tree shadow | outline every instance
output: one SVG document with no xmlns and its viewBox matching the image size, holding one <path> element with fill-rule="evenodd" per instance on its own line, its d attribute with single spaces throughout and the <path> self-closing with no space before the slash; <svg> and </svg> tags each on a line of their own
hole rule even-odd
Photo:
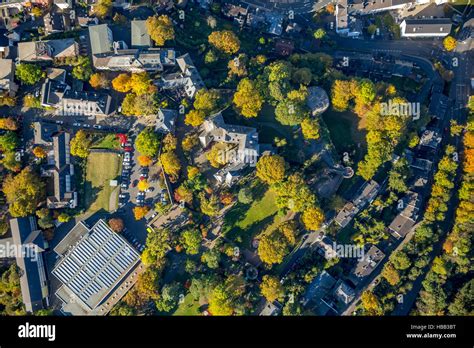
<svg viewBox="0 0 474 348">
<path fill-rule="evenodd" d="M 84 182 L 83 189 L 83 193 L 84 197 L 83 201 L 85 210 L 88 210 L 96 200 L 99 193 L 102 189 L 102 187 L 93 187 L 92 182 L 87 180 Z"/>
</svg>

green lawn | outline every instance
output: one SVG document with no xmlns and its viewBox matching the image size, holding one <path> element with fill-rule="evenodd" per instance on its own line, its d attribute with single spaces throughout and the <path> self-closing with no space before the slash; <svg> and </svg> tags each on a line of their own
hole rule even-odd
<svg viewBox="0 0 474 348">
<path fill-rule="evenodd" d="M 195 301 L 192 296 L 191 294 L 187 294 L 184 299 L 184 302 L 179 305 L 177 309 L 173 314 L 175 316 L 198 316 L 202 314 L 198 311 L 200 306 L 199 301 Z"/>
<path fill-rule="evenodd" d="M 245 205 L 238 203 L 226 214 L 224 226 L 226 237 L 234 241 L 245 248 L 250 248 L 250 244 L 255 235 L 256 235 L 263 231 L 267 224 L 271 223 L 273 220 L 273 216 L 277 213 L 278 209 L 275 202 L 276 196 L 274 192 L 270 190 L 266 190 L 259 199 L 255 200 L 251 205 Z M 256 188 L 256 190 L 263 189 L 261 188 Z"/>
<path fill-rule="evenodd" d="M 116 209 L 117 199 L 118 187 L 111 187 L 109 184 L 111 179 L 118 179 L 121 168 L 121 158 L 115 153 L 92 152 L 87 159 L 87 163 L 85 187 L 85 202 L 86 208 L 90 211 L 97 211 L 103 209 L 107 211 L 112 211 Z M 115 197 L 110 198 L 113 193 Z"/>
<path fill-rule="evenodd" d="M 116 149 L 120 148 L 120 144 L 118 138 L 114 135 L 116 134 L 109 134 L 100 139 L 95 143 L 93 144 L 92 148 L 111 149 Z"/>
</svg>

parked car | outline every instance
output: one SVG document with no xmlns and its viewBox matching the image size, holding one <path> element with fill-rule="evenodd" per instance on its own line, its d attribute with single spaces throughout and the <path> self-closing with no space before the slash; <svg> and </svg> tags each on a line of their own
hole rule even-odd
<svg viewBox="0 0 474 348">
<path fill-rule="evenodd" d="M 64 124 L 64 121 L 58 120 L 56 120 L 56 124 L 60 124 L 60 125 Z"/>
<path fill-rule="evenodd" d="M 125 147 L 124 150 L 125 152 L 129 152 L 133 151 L 133 148 L 131 147 Z"/>
<path fill-rule="evenodd" d="M 121 186 L 121 187 L 125 189 L 129 187 L 128 186 L 126 183 L 122 183 Z"/>
<path fill-rule="evenodd" d="M 93 125 L 93 128 L 98 129 L 102 129 L 102 126 L 100 125 Z"/>
<path fill-rule="evenodd" d="M 72 126 L 79 127 L 81 126 L 81 123 L 76 122 L 72 124 L 74 125 Z"/>
<path fill-rule="evenodd" d="M 85 128 L 89 128 L 92 126 L 88 124 L 86 124 L 81 125 Z"/>
</svg>

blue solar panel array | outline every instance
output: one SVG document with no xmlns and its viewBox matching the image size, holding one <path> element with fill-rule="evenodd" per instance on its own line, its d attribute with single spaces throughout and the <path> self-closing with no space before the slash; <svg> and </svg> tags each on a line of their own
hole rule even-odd
<svg viewBox="0 0 474 348">
<path fill-rule="evenodd" d="M 53 274 L 78 297 L 93 309 L 98 304 L 100 297 L 93 299 L 91 297 L 102 292 L 106 294 L 115 283 L 125 274 L 128 269 L 136 263 L 139 258 L 138 252 L 131 247 L 123 238 L 112 231 L 102 219 L 92 229 L 90 233 L 84 237 L 58 265 L 53 271 Z"/>
</svg>

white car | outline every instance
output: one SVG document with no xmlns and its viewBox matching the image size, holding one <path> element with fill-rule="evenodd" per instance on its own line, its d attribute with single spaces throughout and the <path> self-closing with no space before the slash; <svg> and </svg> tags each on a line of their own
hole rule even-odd
<svg viewBox="0 0 474 348">
<path fill-rule="evenodd" d="M 56 124 L 62 124 L 60 125 L 64 124 L 64 122 L 59 120 L 58 121 L 57 119 Z"/>
<path fill-rule="evenodd" d="M 81 125 L 85 128 L 89 128 L 92 126 L 88 124 L 86 124 Z"/>
<path fill-rule="evenodd" d="M 93 128 L 98 129 L 102 129 L 102 126 L 100 125 L 93 125 Z"/>
<path fill-rule="evenodd" d="M 78 127 L 82 126 L 80 125 L 82 124 L 77 122 L 72 124 L 74 125 L 72 126 Z"/>
</svg>

